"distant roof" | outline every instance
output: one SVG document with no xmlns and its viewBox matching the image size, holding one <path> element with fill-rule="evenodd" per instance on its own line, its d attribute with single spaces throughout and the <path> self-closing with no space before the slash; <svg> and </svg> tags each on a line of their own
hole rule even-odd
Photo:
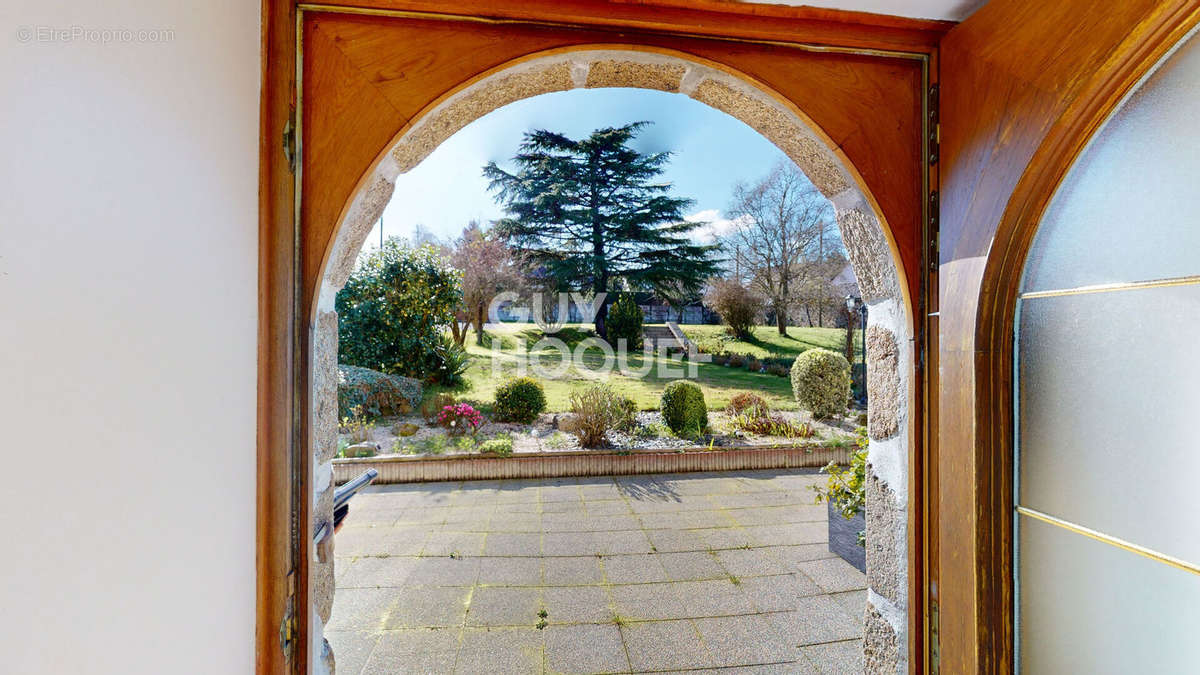
<svg viewBox="0 0 1200 675">
<path fill-rule="evenodd" d="M 831 284 L 842 293 L 855 295 L 858 294 L 858 283 L 852 265 L 847 263 L 838 274 L 831 279 Z"/>
</svg>

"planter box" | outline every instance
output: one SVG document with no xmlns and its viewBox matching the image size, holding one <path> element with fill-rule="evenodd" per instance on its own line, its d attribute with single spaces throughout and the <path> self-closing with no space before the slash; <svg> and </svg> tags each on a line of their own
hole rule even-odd
<svg viewBox="0 0 1200 675">
<path fill-rule="evenodd" d="M 858 533 L 865 530 L 865 511 L 861 511 L 852 519 L 845 519 L 831 502 L 827 502 L 828 514 L 828 546 L 830 551 L 838 555 L 860 571 L 866 574 L 865 553 L 865 547 L 858 545 Z"/>
</svg>

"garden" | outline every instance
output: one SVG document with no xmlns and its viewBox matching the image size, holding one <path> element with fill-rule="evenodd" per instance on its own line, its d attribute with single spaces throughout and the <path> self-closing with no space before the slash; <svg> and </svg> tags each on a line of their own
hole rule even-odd
<svg viewBox="0 0 1200 675">
<path fill-rule="evenodd" d="M 349 366 L 339 368 L 340 457 L 468 455 L 508 456 L 512 454 L 590 450 L 717 449 L 765 447 L 851 447 L 855 441 L 855 430 L 865 424 L 865 411 L 851 396 L 849 365 L 840 354 L 818 347 L 806 350 L 784 367 L 786 356 L 751 370 L 753 356 L 741 358 L 694 354 L 696 379 L 666 379 L 653 374 L 659 359 L 680 370 L 687 364 L 683 356 L 654 355 L 649 375 L 597 375 L 605 359 L 599 348 L 578 350 L 564 367 L 562 354 L 535 351 L 527 358 L 549 369 L 569 373 L 551 380 L 519 374 L 521 356 L 512 344 L 499 361 L 489 361 L 470 350 L 472 364 L 461 374 L 459 386 L 433 385 L 424 388 L 417 380 Z M 504 326 L 491 337 L 498 347 L 503 335 L 540 334 L 537 329 Z M 641 354 L 628 358 L 631 369 L 646 368 Z M 576 326 L 568 332 L 582 341 L 587 333 Z"/>
<path fill-rule="evenodd" d="M 862 347 L 829 279 L 846 264 L 826 200 L 792 168 L 777 166 L 756 186 L 737 186 L 729 215 L 744 225 L 727 240 L 704 243 L 695 237 L 699 222 L 685 218 L 691 200 L 677 197 L 660 177 L 672 153 L 641 153 L 631 145 L 647 123 L 598 130 L 579 141 L 543 129 L 529 132 L 507 168 L 489 162 L 482 172 L 507 216 L 486 225 L 471 222 L 453 242 L 389 239 L 364 253 L 335 302 L 339 318 L 339 454 L 344 457 L 387 455 L 505 455 L 547 452 L 768 447 L 850 447 L 865 420 L 861 375 L 850 366 Z M 646 296 L 676 310 L 700 306 L 721 325 L 644 326 Z M 674 337 L 664 348 L 657 337 L 668 327 Z M 802 313 L 811 325 L 796 326 Z M 843 328 L 828 325 L 837 316 Z"/>
<path fill-rule="evenodd" d="M 403 473 L 394 480 L 445 480 L 455 470 L 477 477 L 583 458 L 601 468 L 644 466 L 627 460 L 731 466 L 767 461 L 772 466 L 826 466 L 827 481 L 817 496 L 830 504 L 830 520 L 843 528 L 849 557 L 860 556 L 866 414 L 859 317 L 835 280 L 847 266 L 828 202 L 792 167 L 779 165 L 754 186 L 737 185 L 727 217 L 736 225 L 719 241 L 697 236 L 702 223 L 686 215 L 692 201 L 671 195 L 671 184 L 659 179 L 671 153 L 641 153 L 630 146 L 646 123 L 601 129 L 579 141 L 545 130 L 530 131 L 507 169 L 490 162 L 482 171 L 507 216 L 484 225 L 471 221 L 453 241 L 390 238 L 365 251 L 335 301 L 338 318 L 338 472 L 368 462 Z M 648 316 L 661 321 L 664 307 L 682 320 L 686 308 L 711 324 L 647 324 Z"/>
</svg>

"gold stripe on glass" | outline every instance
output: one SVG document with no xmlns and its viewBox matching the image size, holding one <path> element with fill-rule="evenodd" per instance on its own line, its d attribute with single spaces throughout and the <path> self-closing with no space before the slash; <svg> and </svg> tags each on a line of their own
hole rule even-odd
<svg viewBox="0 0 1200 675">
<path fill-rule="evenodd" d="M 1020 298 L 1025 299 L 1089 294 L 1145 289 L 1150 288 L 1184 286 L 1200 284 L 1200 275 L 1134 282 L 1126 282 L 1041 291 L 1031 291 L 1020 294 Z"/>
<path fill-rule="evenodd" d="M 1090 538 L 1095 540 L 1168 565 L 1193 574 L 1200 575 L 1200 566 L 1126 541 L 1050 515 L 1027 507 L 1017 506 L 1016 510 L 1020 514 L 1064 529 Z"/>
</svg>

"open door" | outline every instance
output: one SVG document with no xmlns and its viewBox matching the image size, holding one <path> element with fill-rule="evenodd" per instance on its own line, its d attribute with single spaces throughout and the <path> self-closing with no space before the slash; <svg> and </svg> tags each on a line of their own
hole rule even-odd
<svg viewBox="0 0 1200 675">
<path fill-rule="evenodd" d="M 1186 414 L 1161 414 L 1196 398 L 1194 363 L 1173 334 L 1195 323 L 1194 200 L 1195 153 L 1186 151 L 1198 81 L 1189 45 L 1180 42 L 1197 23 L 1198 2 L 1133 2 L 1108 5 L 1072 2 L 990 2 L 942 41 L 942 190 L 939 433 L 936 581 L 940 619 L 937 641 L 942 672 L 1117 672 L 1138 669 L 1173 671 L 1183 635 L 1195 635 L 1196 552 L 1178 544 L 1192 537 L 1175 512 L 1195 511 L 1194 497 L 1169 478 L 1195 465 L 1191 445 L 1182 438 Z M 1144 345 L 1157 365 L 1130 373 Z M 1164 628 L 1151 636 L 1124 622 L 1135 619 Z M 1137 465 L 1164 473 L 1162 479 L 1149 478 Z M 1176 522 L 1168 544 L 1160 528 Z M 1141 85 L 1137 83 L 1161 62 L 1159 72 Z"/>
</svg>

